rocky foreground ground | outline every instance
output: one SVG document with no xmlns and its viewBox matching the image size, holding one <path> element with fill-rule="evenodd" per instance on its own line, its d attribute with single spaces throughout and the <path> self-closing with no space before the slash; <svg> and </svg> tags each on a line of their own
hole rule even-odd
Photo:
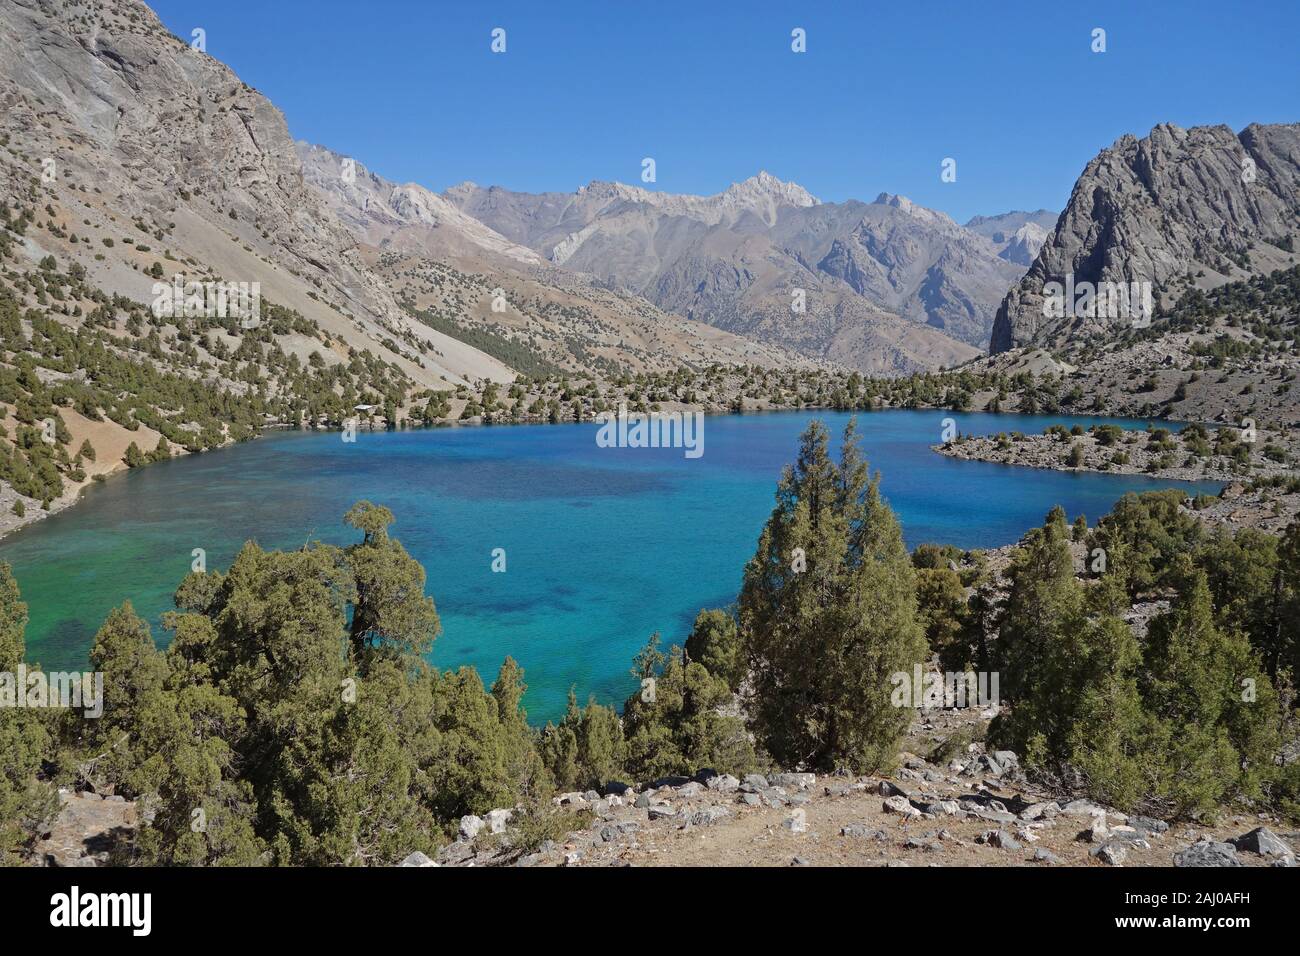
<svg viewBox="0 0 1300 956">
<path fill-rule="evenodd" d="M 582 826 L 527 853 L 513 846 L 509 811 L 462 819 L 459 839 L 443 848 L 435 861 L 414 853 L 403 866 L 1143 866 L 1294 866 L 1300 833 L 1267 814 L 1228 814 L 1211 825 L 1170 823 L 1050 792 L 1027 781 L 1015 754 L 970 743 L 948 758 L 944 742 L 966 739 L 990 714 L 971 709 L 920 711 L 906 745 L 931 757 L 905 750 L 898 770 L 885 776 L 795 773 L 734 777 L 705 770 L 691 778 L 667 778 L 639 788 L 613 782 L 599 792 L 563 794 L 554 800 Z"/>
<path fill-rule="evenodd" d="M 572 827 L 563 837 L 530 849 L 521 845 L 514 810 L 501 809 L 461 819 L 457 839 L 442 848 L 434 860 L 416 851 L 401 866 L 1213 866 L 1295 866 L 1300 833 L 1270 814 L 1234 813 L 1209 824 L 1175 823 L 1123 812 L 1036 786 L 1027 779 L 1014 752 L 986 750 L 980 742 L 965 744 L 951 757 L 944 741 L 963 740 L 990 714 L 972 709 L 920 711 L 906 745 L 931 757 L 905 750 L 894 773 L 877 776 L 799 773 L 751 774 L 742 779 L 705 770 L 692 777 L 672 777 L 637 786 L 613 782 L 598 791 L 555 796 L 555 812 L 569 816 Z M 65 867 L 104 865 L 111 841 L 137 827 L 137 805 L 117 797 L 64 792 L 59 817 L 37 848 L 38 863 Z"/>
</svg>

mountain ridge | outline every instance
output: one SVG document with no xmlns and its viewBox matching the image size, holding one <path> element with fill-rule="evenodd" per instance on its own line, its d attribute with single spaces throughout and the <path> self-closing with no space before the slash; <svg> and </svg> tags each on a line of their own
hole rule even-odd
<svg viewBox="0 0 1300 956">
<path fill-rule="evenodd" d="M 1183 128 L 1164 122 L 1142 139 L 1127 133 L 1090 160 L 1076 183 L 1069 202 L 1028 272 L 999 306 L 990 343 L 992 354 L 1027 345 L 1054 346 L 1073 338 L 1115 332 L 1116 323 L 1109 317 L 1067 315 L 1050 319 L 1044 312 L 1044 287 L 1051 282 L 1133 282 L 1151 283 L 1158 304 L 1169 306 L 1188 288 L 1206 289 L 1295 263 L 1294 238 L 1300 231 L 1300 124 L 1249 124 L 1239 135 L 1224 125 Z"/>
<path fill-rule="evenodd" d="M 873 201 L 820 202 L 807 189 L 761 172 L 709 197 L 664 193 L 624 184 L 592 183 L 570 193 L 527 193 L 466 182 L 449 188 L 441 195 L 467 214 L 513 242 L 530 248 L 557 265 L 594 276 L 605 285 L 623 287 L 667 310 L 820 357 L 878 372 L 879 368 L 854 362 L 844 343 L 911 335 L 917 354 L 896 364 L 895 371 L 935 368 L 967 357 L 986 343 L 996 304 L 1023 268 L 1000 257 L 992 243 L 941 213 L 886 192 Z M 819 327 L 811 331 L 791 302 L 802 296 Z"/>
</svg>

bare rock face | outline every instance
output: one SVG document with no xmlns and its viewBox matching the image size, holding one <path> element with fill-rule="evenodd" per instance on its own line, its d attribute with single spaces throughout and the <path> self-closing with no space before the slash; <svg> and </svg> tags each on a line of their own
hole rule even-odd
<svg viewBox="0 0 1300 956">
<path fill-rule="evenodd" d="M 136 803 L 117 797 L 106 798 L 91 792 L 72 793 L 62 789 L 59 794 L 60 809 L 49 830 L 36 845 L 36 857 L 46 865 L 61 867 L 94 867 L 104 865 L 115 840 L 127 837 L 138 825 L 139 817 Z"/>
<path fill-rule="evenodd" d="M 471 349 L 446 361 L 437 354 L 421 359 L 407 318 L 382 278 L 366 263 L 355 239 L 305 180 L 301 163 L 281 112 L 219 61 L 169 32 L 140 0 L 15 0 L 0 5 L 0 199 L 30 198 L 36 189 L 63 230 L 81 236 L 37 252 L 82 265 L 92 286 L 142 302 L 150 301 L 153 278 L 147 272 L 155 255 L 164 269 L 235 281 L 259 282 L 267 300 L 295 309 L 344 344 L 396 363 L 413 381 L 428 386 L 469 377 L 502 376 L 499 364 Z"/>
<path fill-rule="evenodd" d="M 15 0 L 0 7 L 0 96 L 10 119 L 30 122 L 22 139 L 42 154 L 85 170 L 83 181 L 96 182 L 104 195 L 121 194 L 124 213 L 172 217 L 171 208 L 179 203 L 246 239 L 265 233 L 279 258 L 298 270 L 338 289 L 342 297 L 379 315 L 398 313 L 394 302 L 352 259 L 354 242 L 321 208 L 304 182 L 295 147 L 281 113 L 262 95 L 246 85 L 225 65 L 170 34 L 145 4 L 126 0 L 92 3 Z"/>
<path fill-rule="evenodd" d="M 844 281 L 858 294 L 882 308 L 937 329 L 960 341 L 979 344 L 990 327 L 996 303 L 1024 269 L 997 256 L 989 242 L 961 227 L 944 214 L 917 205 L 904 197 L 881 193 L 874 202 L 862 208 L 860 220 L 848 234 L 833 240 L 830 251 L 818 263 L 819 270 Z M 821 225 L 809 223 L 806 229 L 812 236 L 822 231 Z"/>
<path fill-rule="evenodd" d="M 1030 222 L 1023 225 L 1013 233 L 999 253 L 1000 257 L 1016 264 L 1031 265 L 1045 242 L 1048 234 L 1046 230 L 1034 223 Z"/>
<path fill-rule="evenodd" d="M 992 216 L 976 216 L 964 224 L 965 228 L 987 238 L 996 248 L 998 257 L 1010 262 L 1027 267 L 1033 263 L 1046 239 L 1053 229 L 1059 214 L 1042 208 L 1033 212 L 1014 211 Z"/>
<path fill-rule="evenodd" d="M 1105 333 L 1119 323 L 1131 323 L 1131 316 L 1087 316 L 1087 310 L 1067 309 L 1061 318 L 1044 315 L 1044 286 L 1050 282 L 1118 283 L 1150 282 L 1156 303 L 1170 304 L 1189 287 L 1212 288 L 1227 281 L 1291 265 L 1295 257 L 1286 249 L 1300 238 L 1300 125 L 1253 125 L 1236 135 L 1226 126 L 1183 128 L 1164 123 L 1142 140 L 1127 134 L 1091 161 L 1075 185 L 1070 201 L 1027 274 L 1002 302 L 995 320 L 990 347 L 992 354 L 1027 345 L 1055 346 L 1073 338 Z"/>
<path fill-rule="evenodd" d="M 414 183 L 400 185 L 384 179 L 354 159 L 344 157 L 324 147 L 300 142 L 296 146 L 307 183 L 322 195 L 327 205 L 352 233 L 373 245 L 427 252 L 458 251 L 457 244 L 504 256 L 521 265 L 539 265 L 543 261 L 536 253 L 501 236 L 464 213 L 444 198 Z"/>
</svg>

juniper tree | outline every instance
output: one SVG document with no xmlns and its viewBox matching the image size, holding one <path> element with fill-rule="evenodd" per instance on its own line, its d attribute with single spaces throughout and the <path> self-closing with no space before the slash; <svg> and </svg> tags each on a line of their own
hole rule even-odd
<svg viewBox="0 0 1300 956">
<path fill-rule="evenodd" d="M 522 799 L 537 801 L 549 795 L 554 785 L 537 750 L 537 734 L 529 727 L 522 701 L 528 686 L 524 683 L 524 671 L 512 657 L 507 656 L 491 689 L 491 695 L 496 703 L 501 735 L 504 741 L 507 772 L 515 791 Z"/>
<path fill-rule="evenodd" d="M 135 796 L 139 791 L 132 789 L 132 773 L 140 762 L 149 757 L 148 747 L 134 731 L 163 691 L 167 673 L 166 662 L 154 643 L 148 623 L 137 615 L 129 601 L 111 612 L 96 634 L 90 653 L 91 670 L 103 673 L 103 713 L 97 720 L 82 720 L 74 713 L 65 724 L 69 736 L 89 749 L 88 776 L 100 788 L 106 785 L 118 788 L 128 796 Z"/>
<path fill-rule="evenodd" d="M 1273 774 L 1273 759 L 1278 742 L 1276 694 L 1244 635 L 1216 626 L 1206 576 L 1185 558 L 1174 568 L 1181 585 L 1172 609 L 1152 621 L 1144 653 L 1144 672 L 1139 686 L 1149 713 L 1168 727 L 1167 744 L 1159 753 L 1165 769 L 1157 793 L 1168 800 L 1177 813 L 1208 812 L 1230 794 L 1259 797 L 1263 781 Z"/>
<path fill-rule="evenodd" d="M 992 651 L 1004 701 L 1011 706 L 996 717 L 989 731 L 990 741 L 1023 754 L 1027 765 L 1065 775 L 1070 769 L 1092 775 L 1098 789 L 1107 789 L 1118 803 L 1133 786 L 1133 737 L 1140 731 L 1121 718 L 1140 712 L 1132 682 L 1138 663 L 1137 647 L 1126 625 L 1108 613 L 1122 593 L 1118 572 L 1087 595 L 1075 576 L 1065 512 L 1056 506 L 1042 528 L 1032 530 L 1013 556 L 1008 575 L 1008 593 L 998 619 L 998 636 Z"/>
<path fill-rule="evenodd" d="M 673 646 L 666 653 L 659 651 L 659 635 L 654 633 L 635 660 L 633 673 L 642 683 L 625 702 L 623 712 L 623 730 L 626 743 L 626 769 L 630 776 L 641 781 L 674 774 L 693 774 L 705 768 L 738 774 L 750 771 L 756 758 L 741 720 L 725 712 L 734 698 L 725 680 L 710 673 L 703 665 L 687 660 L 682 648 Z"/>
<path fill-rule="evenodd" d="M 1071 632 L 1080 627 L 1084 616 L 1083 590 L 1076 580 L 1064 510 L 1058 506 L 1052 510 L 1042 528 L 1032 530 L 1014 554 L 1007 574 L 1009 585 L 1006 603 L 1001 617 L 996 652 L 996 663 L 1003 697 L 1013 705 L 1023 702 L 1032 707 L 1037 692 L 1046 687 L 1054 687 L 1060 675 L 1054 672 L 1055 651 L 1064 644 Z"/>
<path fill-rule="evenodd" d="M 1164 743 L 1164 730 L 1145 710 L 1136 685 L 1142 661 L 1139 646 L 1129 626 L 1118 618 L 1107 616 L 1089 623 L 1056 652 L 1066 660 L 1058 670 L 1071 675 L 1070 711 L 1062 729 L 1064 737 L 1050 742 L 1060 749 L 1045 755 L 1046 762 L 1063 775 L 1073 771 L 1086 792 L 1112 806 L 1132 808 L 1149 795 L 1153 775 L 1152 758 Z M 1042 688 L 1044 696 L 1055 688 Z"/>
<path fill-rule="evenodd" d="M 1123 552 L 1124 570 L 1130 595 L 1136 599 L 1167 583 L 1164 576 L 1177 555 L 1197 548 L 1204 534 L 1202 525 L 1196 518 L 1180 509 L 1185 495 L 1180 491 L 1172 489 L 1139 494 L 1126 494 L 1099 523 L 1089 542 L 1089 548 L 1100 548 L 1106 553 L 1108 568 L 1118 564 L 1117 555 Z"/>
<path fill-rule="evenodd" d="M 700 610 L 695 619 L 692 630 L 684 645 L 689 659 L 699 663 L 715 676 L 723 679 L 733 691 L 739 688 L 743 675 L 743 661 L 741 645 L 735 617 L 726 611 L 720 609 Z"/>
<path fill-rule="evenodd" d="M 964 670 L 968 660 L 968 652 L 963 642 L 967 619 L 967 601 L 960 575 L 947 566 L 939 568 L 917 567 L 915 574 L 919 618 L 929 645 L 939 656 L 941 666 L 952 671 Z"/>
<path fill-rule="evenodd" d="M 827 429 L 816 420 L 802 433 L 797 463 L 787 467 L 778 486 L 775 507 L 760 536 L 757 551 L 746 567 L 739 605 L 739 618 L 752 684 L 751 723 L 761 743 L 779 764 L 827 770 L 843 766 L 864 772 L 888 766 L 896 757 L 898 745 L 912 712 L 891 706 L 891 674 L 910 671 L 927 653 L 918 615 L 913 571 L 896 518 L 880 496 L 878 478 L 871 480 L 859 453 L 854 423 L 846 427 L 839 466 L 829 456 Z"/>
<path fill-rule="evenodd" d="M 0 711 L 0 866 L 17 865 L 57 810 L 58 802 L 53 786 L 37 777 L 44 763 L 53 756 L 53 742 L 45 716 L 40 711 L 8 708 Z M 0 672 L 14 679 L 19 664 L 24 662 L 25 646 L 24 634 L 29 614 L 8 564 L 0 562 Z M 15 695 L 26 693 L 27 688 L 18 686 L 15 678 L 11 691 Z"/>
<path fill-rule="evenodd" d="M 1243 631 L 1260 655 L 1270 679 L 1296 675 L 1300 659 L 1297 655 L 1297 639 L 1300 635 L 1300 525 L 1292 524 L 1280 538 L 1252 528 L 1239 529 L 1235 534 L 1224 529 L 1218 530 L 1195 556 L 1197 565 L 1204 569 L 1211 592 L 1217 622 L 1224 627 Z"/>
<path fill-rule="evenodd" d="M 429 651 L 440 629 L 434 602 L 424 594 L 425 574 L 423 567 L 407 553 L 401 543 L 388 536 L 388 528 L 394 520 L 390 509 L 361 500 L 345 514 L 345 522 L 364 533 L 363 541 L 344 549 L 344 558 L 352 580 L 350 638 L 353 656 L 360 666 L 376 650 L 419 656 Z"/>
<path fill-rule="evenodd" d="M 132 709 L 139 719 L 127 726 L 130 762 L 121 777 L 140 791 L 148 790 L 158 811 L 126 857 L 147 862 L 325 864 L 393 863 L 415 848 L 432 852 L 460 815 L 537 799 L 550 787 L 522 711 L 522 672 L 508 660 L 489 694 L 472 668 L 441 675 L 413 653 L 425 623 L 422 572 L 413 576 L 399 545 L 382 534 L 390 518 L 382 511 L 363 506 L 352 513 L 370 540 L 347 550 L 318 544 L 290 553 L 268 552 L 248 543 L 227 571 L 189 575 L 175 594 L 178 611 L 164 617 L 174 634 L 159 692 Z M 361 599 L 380 638 L 356 662 L 348 612 Z M 118 614 L 109 633 L 116 649 L 142 648 L 139 624 Z M 189 826 L 194 809 L 203 810 L 207 826 L 197 832 Z M 379 583 L 358 596 L 357 579 Z"/>
<path fill-rule="evenodd" d="M 570 688 L 565 715 L 557 726 L 548 722 L 540 737 L 539 748 L 542 758 L 553 777 L 556 787 L 565 791 L 597 789 L 623 775 L 626 761 L 626 746 L 619 714 L 590 698 L 585 708 L 578 705 L 575 690 Z"/>
</svg>

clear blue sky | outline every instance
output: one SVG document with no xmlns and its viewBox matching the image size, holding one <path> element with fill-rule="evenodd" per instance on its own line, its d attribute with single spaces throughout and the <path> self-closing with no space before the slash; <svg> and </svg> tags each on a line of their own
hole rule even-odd
<svg viewBox="0 0 1300 956">
<path fill-rule="evenodd" d="M 1112 3 L 976 0 L 816 3 L 603 0 L 599 2 L 456 0 L 153 0 L 152 5 L 172 31 L 188 41 L 195 26 L 207 30 L 207 49 L 283 109 L 293 135 L 350 154 L 388 178 L 441 190 L 465 179 L 527 191 L 572 190 L 595 178 L 639 183 L 643 156 L 656 159 L 658 190 L 711 194 L 762 169 L 801 184 L 824 200 L 871 199 L 881 191 L 901 193 L 963 221 L 976 213 L 1063 206 L 1078 174 L 1091 156 L 1126 132 L 1144 135 L 1160 121 L 1186 125 L 1300 121 L 1296 41 L 1300 33 L 1300 0 L 1127 0 Z M 957 159 L 957 182 L 940 182 L 940 163 L 948 156 Z M 807 53 L 791 53 L 791 29 L 807 30 Z M 507 53 L 489 51 L 494 27 L 507 30 Z M 1094 27 L 1106 29 L 1107 52 L 1090 52 Z"/>
</svg>

